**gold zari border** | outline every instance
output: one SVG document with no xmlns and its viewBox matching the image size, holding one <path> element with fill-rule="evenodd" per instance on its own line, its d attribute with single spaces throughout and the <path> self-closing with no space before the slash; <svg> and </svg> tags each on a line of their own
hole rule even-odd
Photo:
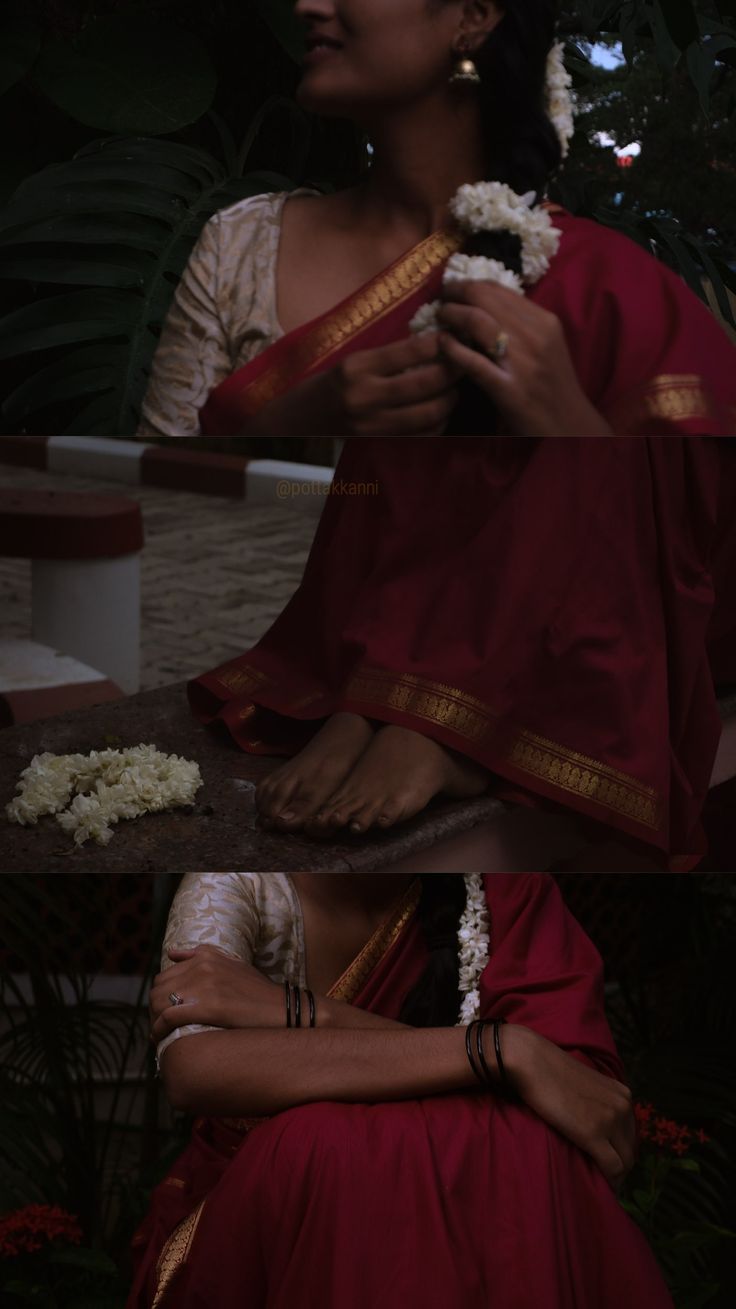
<svg viewBox="0 0 736 1309">
<path fill-rule="evenodd" d="M 150 1309 L 157 1309 L 175 1272 L 185 1260 L 189 1252 L 206 1201 L 202 1201 L 193 1212 L 180 1223 L 165 1244 L 156 1265 L 157 1279 L 156 1293 Z"/>
<path fill-rule="evenodd" d="M 522 732 L 514 743 L 508 758 L 513 765 L 529 775 L 536 776 L 568 792 L 593 801 L 612 811 L 623 815 L 652 830 L 657 830 L 660 824 L 661 810 L 655 790 L 637 783 L 635 779 L 581 754 L 566 749 L 528 732 Z"/>
<path fill-rule="evenodd" d="M 432 271 L 461 247 L 463 236 L 444 230 L 431 235 L 340 306 L 324 321 L 296 343 L 287 361 L 275 364 L 252 383 L 244 386 L 239 394 L 247 399 L 248 407 L 258 410 L 289 387 L 295 377 L 313 368 L 369 324 L 376 322 L 416 292 Z"/>
<path fill-rule="evenodd" d="M 667 374 L 654 377 L 640 392 L 613 405 L 610 414 L 632 434 L 638 422 L 658 419 L 675 423 L 701 419 L 706 420 L 717 418 L 717 410 L 710 392 L 703 378 L 695 374 Z"/>
<path fill-rule="evenodd" d="M 328 997 L 350 1003 L 354 1000 L 379 961 L 395 943 L 417 908 L 421 894 L 421 883 L 416 877 L 394 908 L 379 926 L 364 947 L 328 992 Z"/>
<path fill-rule="evenodd" d="M 517 729 L 503 755 L 515 768 L 531 777 L 538 777 L 563 791 L 589 800 L 612 812 L 626 816 L 654 831 L 660 826 L 661 804 L 656 791 L 631 776 L 594 759 L 524 729 Z M 480 701 L 458 689 L 408 674 L 397 675 L 378 670 L 362 672 L 351 679 L 344 694 L 360 702 L 396 709 L 436 724 L 476 743 L 490 741 L 497 727 L 498 715 Z"/>
<path fill-rule="evenodd" d="M 380 924 L 364 947 L 327 992 L 328 998 L 352 1003 L 367 979 L 380 960 L 394 944 L 416 910 L 421 894 L 421 883 L 416 877 L 396 904 Z M 229 1128 L 243 1135 L 253 1127 L 268 1120 L 269 1116 L 254 1117 L 230 1117 L 219 1120 Z"/>
</svg>

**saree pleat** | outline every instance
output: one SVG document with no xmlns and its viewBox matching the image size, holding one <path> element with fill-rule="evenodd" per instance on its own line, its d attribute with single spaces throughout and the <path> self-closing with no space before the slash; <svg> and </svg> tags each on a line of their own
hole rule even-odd
<svg viewBox="0 0 736 1309">
<path fill-rule="evenodd" d="M 665 864 L 684 856 L 697 861 L 706 848 L 699 821 L 721 730 L 707 647 L 715 621 L 725 628 L 718 645 L 719 672 L 736 666 L 731 579 L 736 575 L 736 532 L 719 518 L 719 494 L 736 480 L 736 451 L 707 438 L 611 438 L 593 440 L 502 438 L 445 441 L 408 439 L 352 441 L 345 447 L 335 476 L 378 483 L 379 495 L 328 498 L 300 588 L 255 649 L 190 683 L 190 704 L 202 722 L 222 722 L 243 750 L 290 755 L 333 713 L 342 709 L 416 730 L 472 758 L 493 772 L 492 791 L 562 805 L 659 851 Z M 723 592 L 716 595 L 711 561 L 717 549 Z"/>
</svg>

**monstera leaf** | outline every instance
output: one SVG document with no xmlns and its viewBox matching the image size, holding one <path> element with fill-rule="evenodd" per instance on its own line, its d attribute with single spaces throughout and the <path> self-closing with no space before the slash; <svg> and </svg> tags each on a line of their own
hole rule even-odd
<svg viewBox="0 0 736 1309">
<path fill-rule="evenodd" d="M 303 28 L 294 11 L 294 0 L 255 0 L 255 8 L 285 51 L 296 62 L 300 61 L 304 52 L 303 37 Z"/>
<path fill-rule="evenodd" d="M 152 16 L 139 14 L 99 17 L 90 22 L 72 42 L 53 41 L 46 44 L 33 71 L 33 81 L 61 110 L 88 127 L 114 133 L 143 133 L 150 135 L 173 133 L 198 120 L 211 106 L 217 86 L 216 70 L 202 43 L 177 25 Z"/>
<path fill-rule="evenodd" d="M 32 283 L 37 298 L 0 320 L 0 359 L 38 358 L 38 366 L 4 399 L 3 416 L 13 430 L 24 430 L 29 415 L 50 404 L 77 402 L 68 430 L 80 434 L 133 434 L 159 332 L 178 280 L 204 223 L 215 211 L 254 193 L 293 187 L 291 180 L 279 174 L 253 173 L 235 177 L 207 151 L 173 142 L 136 137 L 95 142 L 67 163 L 52 166 L 24 181 L 0 216 L 0 278 Z"/>
</svg>

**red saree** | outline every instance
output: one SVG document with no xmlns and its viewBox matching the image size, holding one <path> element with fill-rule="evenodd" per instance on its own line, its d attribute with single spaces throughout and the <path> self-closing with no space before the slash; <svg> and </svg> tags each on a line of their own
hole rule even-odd
<svg viewBox="0 0 736 1309">
<path fill-rule="evenodd" d="M 126 1309 L 294 1309 L 369 1309 L 441 1304 L 444 1309 L 629 1309 L 672 1309 L 672 1302 L 649 1248 L 593 1162 L 527 1109 L 479 1092 L 380 1104 L 315 1103 L 257 1121 L 197 1121 L 190 1145 L 154 1194 L 151 1210 L 135 1240 L 137 1271 Z M 481 1011 L 529 1026 L 600 1071 L 621 1078 L 622 1071 L 604 1015 L 600 956 L 564 906 L 555 883 L 544 875 L 493 875 L 485 878 L 491 917 L 491 958 L 481 981 Z M 333 989 L 333 995 L 395 1019 L 405 996 L 423 970 L 427 955 L 414 910 L 418 893 L 416 883 Z"/>
<path fill-rule="evenodd" d="M 574 217 L 556 205 L 546 206 L 563 238 L 549 273 L 527 293 L 530 300 L 560 317 L 582 388 L 616 433 L 627 435 L 681 434 L 726 436 L 736 431 L 736 385 L 733 380 L 734 348 L 712 315 L 678 277 L 633 242 L 596 223 Z M 347 354 L 376 347 L 407 337 L 415 310 L 438 297 L 446 260 L 459 249 L 462 238 L 450 230 L 435 232 L 327 313 L 285 335 L 223 382 L 211 394 L 199 417 L 203 435 L 241 435 L 245 423 L 262 408 L 306 378 L 325 371 Z"/>
<path fill-rule="evenodd" d="M 328 497 L 301 587 L 255 649 L 190 682 L 190 703 L 201 722 L 222 722 L 242 749 L 263 754 L 294 754 L 328 715 L 342 709 L 423 732 L 490 769 L 499 798 L 565 806 L 633 843 L 666 869 L 694 868 L 707 851 L 700 819 L 721 732 L 712 677 L 736 682 L 736 448 L 716 438 L 736 429 L 736 354 L 722 329 L 677 277 L 623 237 L 556 210 L 564 241 L 552 269 L 530 297 L 560 315 L 584 389 L 620 436 L 593 439 L 501 437 L 352 439 L 346 443 L 334 480 L 349 491 Z M 226 396 L 249 412 L 345 352 L 403 336 L 419 299 L 435 295 L 445 256 L 437 243 L 408 270 L 394 267 L 329 316 L 279 341 L 212 396 L 212 416 Z"/>
</svg>

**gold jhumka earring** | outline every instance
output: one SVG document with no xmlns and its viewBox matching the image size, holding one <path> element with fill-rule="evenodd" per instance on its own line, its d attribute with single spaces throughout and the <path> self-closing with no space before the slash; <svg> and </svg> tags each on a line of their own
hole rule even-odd
<svg viewBox="0 0 736 1309">
<path fill-rule="evenodd" d="M 476 64 L 468 55 L 469 46 L 464 42 L 455 53 L 457 61 L 454 69 L 449 79 L 449 84 L 463 84 L 477 85 L 482 82 Z"/>
</svg>

